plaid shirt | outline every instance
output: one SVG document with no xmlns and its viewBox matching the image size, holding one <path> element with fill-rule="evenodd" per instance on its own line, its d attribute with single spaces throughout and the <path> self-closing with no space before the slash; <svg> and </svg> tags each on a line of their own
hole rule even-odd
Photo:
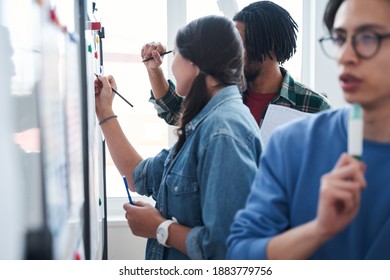
<svg viewBox="0 0 390 280">
<path fill-rule="evenodd" d="M 152 104 L 153 103 L 159 117 L 163 119 L 170 125 L 176 125 L 179 119 L 180 115 L 182 102 L 184 98 L 176 94 L 175 85 L 171 80 L 168 80 L 169 85 L 169 89 L 166 95 L 162 98 L 157 100 L 155 99 L 152 90 L 151 92 L 151 96 L 149 100 Z"/>
<path fill-rule="evenodd" d="M 313 91 L 302 84 L 294 80 L 284 68 L 280 67 L 281 72 L 284 78 L 279 94 L 276 98 L 272 100 L 270 104 L 273 104 L 288 107 L 303 112 L 314 113 L 332 108 L 331 104 L 326 97 Z M 166 95 L 161 99 L 157 100 L 153 97 L 153 93 L 151 91 L 151 98 L 148 100 L 153 103 L 157 111 L 159 117 L 165 120 L 169 125 L 176 125 L 179 119 L 183 97 L 178 96 L 175 90 L 175 86 L 171 80 L 168 80 L 170 86 Z M 247 91 L 243 93 L 244 104 Z M 266 111 L 266 109 L 263 114 L 261 122 L 263 121 Z"/>
</svg>

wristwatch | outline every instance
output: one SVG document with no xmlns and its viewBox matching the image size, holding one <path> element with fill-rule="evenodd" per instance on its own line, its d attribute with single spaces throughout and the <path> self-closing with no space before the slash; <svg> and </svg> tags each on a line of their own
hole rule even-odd
<svg viewBox="0 0 390 280">
<path fill-rule="evenodd" d="M 169 234 L 169 230 L 168 232 L 169 226 L 173 223 L 177 223 L 177 220 L 174 218 L 171 219 L 173 220 L 166 220 L 159 225 L 156 232 L 157 241 L 164 246 L 169 248 L 170 246 L 167 245 L 166 242 L 168 240 Z"/>
</svg>

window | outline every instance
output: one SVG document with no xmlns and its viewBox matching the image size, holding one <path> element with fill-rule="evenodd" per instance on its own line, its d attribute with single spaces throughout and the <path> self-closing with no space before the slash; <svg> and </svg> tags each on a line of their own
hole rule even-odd
<svg viewBox="0 0 390 280">
<path fill-rule="evenodd" d="M 166 1 L 145 0 L 141 1 L 115 0 L 111 1 L 97 1 L 98 12 L 95 13 L 98 21 L 100 20 L 105 30 L 105 37 L 103 41 L 104 75 L 110 74 L 114 76 L 118 85 L 118 91 L 133 104 L 133 108 L 116 96 L 114 100 L 113 108 L 124 131 L 129 140 L 143 158 L 154 156 L 163 148 L 168 147 L 168 127 L 163 120 L 159 119 L 153 106 L 148 100 L 150 95 L 150 85 L 145 67 L 141 61 L 140 54 L 142 46 L 146 43 L 154 40 L 158 40 L 165 44 L 167 39 L 167 8 Z M 126 197 L 122 178 L 114 164 L 107 149 L 106 155 L 107 191 L 107 197 Z M 167 72 L 167 63 L 163 62 L 164 71 Z"/>
<path fill-rule="evenodd" d="M 212 1 L 208 0 L 187 0 L 187 23 L 197 18 L 208 15 L 223 15 L 223 14 L 219 9 L 218 5 L 217 0 Z"/>
</svg>

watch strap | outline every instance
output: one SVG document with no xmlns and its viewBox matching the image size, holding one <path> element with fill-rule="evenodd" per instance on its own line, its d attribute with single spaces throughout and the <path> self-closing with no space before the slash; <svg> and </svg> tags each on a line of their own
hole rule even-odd
<svg viewBox="0 0 390 280">
<path fill-rule="evenodd" d="M 158 242 L 162 245 L 169 248 L 170 246 L 169 247 L 166 243 L 169 237 L 169 226 L 173 223 L 177 223 L 176 219 L 174 217 L 173 220 L 168 219 L 168 220 L 163 221 L 158 227 L 157 232 L 157 236 L 158 238 L 158 233 L 161 229 L 165 231 L 167 234 L 163 237 L 165 238 L 161 239 L 157 238 Z"/>
</svg>

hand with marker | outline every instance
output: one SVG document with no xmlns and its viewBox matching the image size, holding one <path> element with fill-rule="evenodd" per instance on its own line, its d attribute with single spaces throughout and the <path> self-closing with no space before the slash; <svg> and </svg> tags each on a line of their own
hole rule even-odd
<svg viewBox="0 0 390 280">
<path fill-rule="evenodd" d="M 129 105 L 132 107 L 134 106 L 116 90 L 117 89 L 111 86 L 112 91 L 115 93 L 124 101 Z M 96 78 L 95 83 L 96 83 L 100 84 L 101 87 L 104 84 L 99 80 L 100 78 L 98 77 L 100 76 L 95 73 L 96 74 L 94 74 Z M 99 90 L 99 85 L 98 88 L 96 84 L 95 85 L 95 96 Z M 116 84 L 114 80 L 115 85 L 116 87 Z M 113 76 L 108 76 L 111 77 Z"/>
<path fill-rule="evenodd" d="M 141 50 L 141 58 L 145 65 L 148 70 L 154 70 L 160 67 L 160 66 L 163 62 L 163 55 L 161 54 L 166 54 L 167 52 L 166 47 L 159 42 L 158 43 L 152 42 L 144 45 Z"/>
<path fill-rule="evenodd" d="M 321 185 L 319 197 L 319 203 L 317 211 L 317 216 L 315 220 L 319 234 L 327 240 L 348 226 L 357 214 L 360 206 L 361 191 L 366 187 L 366 181 L 364 176 L 365 170 L 365 165 L 361 162 L 350 155 L 346 154 L 342 154 L 332 171 L 322 176 L 321 181 Z"/>
<path fill-rule="evenodd" d="M 96 79 L 94 83 L 95 93 L 95 100 L 96 114 L 99 120 L 99 121 L 109 116 L 114 115 L 112 105 L 115 94 L 110 88 L 116 89 L 117 87 L 115 80 L 113 76 L 109 75 L 110 76 L 100 76 Z"/>
<path fill-rule="evenodd" d="M 140 201 L 136 201 L 133 206 L 129 203 L 124 203 L 123 207 L 126 212 L 125 216 L 127 220 L 129 226 L 133 234 L 137 236 L 148 238 L 156 238 L 156 232 L 158 227 L 165 219 L 158 211 L 158 210 L 151 205 Z"/>
<path fill-rule="evenodd" d="M 141 57 L 142 61 L 146 68 L 152 88 L 152 92 L 155 99 L 161 99 L 165 96 L 168 91 L 170 87 L 166 79 L 162 68 L 160 67 L 163 62 L 163 55 L 172 52 L 170 51 L 166 52 L 166 47 L 160 43 L 151 42 L 144 45 L 141 50 Z"/>
<path fill-rule="evenodd" d="M 127 176 L 123 176 L 122 175 L 125 186 L 125 188 L 127 192 L 129 203 L 132 205 L 134 205 L 134 203 L 131 197 L 128 184 L 126 177 Z"/>
</svg>

